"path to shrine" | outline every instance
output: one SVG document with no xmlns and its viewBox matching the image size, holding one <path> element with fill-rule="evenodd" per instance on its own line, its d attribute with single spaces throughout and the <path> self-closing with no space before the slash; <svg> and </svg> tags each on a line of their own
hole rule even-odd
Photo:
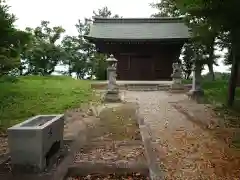
<svg viewBox="0 0 240 180">
<path fill-rule="evenodd" d="M 173 179 L 196 180 L 203 179 L 226 180 L 239 179 L 240 165 L 239 154 L 232 149 L 223 141 L 217 138 L 211 133 L 192 121 L 186 116 L 173 107 L 176 102 L 187 101 L 187 97 L 182 94 L 170 94 L 164 91 L 148 92 L 134 92 L 128 91 L 125 95 L 125 100 L 139 103 L 139 113 L 144 118 L 144 122 L 148 129 L 151 139 L 151 143 L 155 156 L 155 162 L 165 179 Z M 204 117 L 207 121 L 207 117 L 208 112 L 204 113 L 204 110 L 201 114 L 203 119 Z M 198 109 L 196 112 L 202 110 Z"/>
<path fill-rule="evenodd" d="M 233 148 L 230 149 L 228 135 L 225 128 L 218 128 L 214 127 L 218 117 L 211 114 L 211 110 L 206 108 L 206 105 L 196 103 L 192 101 L 188 100 L 187 96 L 183 94 L 172 94 L 166 91 L 153 91 L 149 92 L 133 91 L 124 91 L 124 101 L 138 103 L 138 121 L 146 154 L 148 161 L 149 168 L 153 173 L 149 172 L 152 178 L 155 174 L 158 178 L 154 179 L 177 180 L 239 180 L 240 168 L 240 152 Z M 67 172 L 69 165 L 75 162 L 71 162 L 74 156 L 79 153 L 80 145 L 84 146 L 84 143 L 79 143 L 81 138 L 89 144 L 88 138 L 83 138 L 89 134 L 102 134 L 101 130 L 97 129 L 86 131 L 88 127 L 96 127 L 88 125 L 99 122 L 97 118 L 80 109 L 76 109 L 67 113 L 66 118 L 67 116 L 64 135 L 65 139 L 78 137 L 74 144 L 70 154 L 58 169 L 55 174 L 62 177 L 65 171 Z M 23 178 L 20 175 L 12 177 L 11 172 L 6 174 L 10 179 L 27 179 L 23 174 Z M 86 154 L 86 158 L 97 158 L 93 153 Z M 107 152 L 103 151 L 103 155 L 112 153 L 108 150 Z M 35 176 L 31 179 L 39 179 L 44 178 Z M 1 176 L 1 167 L 0 170 L 0 179 L 8 179 Z M 183 112 L 184 108 L 188 110 L 188 114 Z M 207 124 L 208 128 L 204 127 L 203 124 Z M 127 153 L 133 152 L 131 148 Z M 141 152 L 145 150 L 141 148 Z M 104 129 L 106 135 L 107 133 Z"/>
</svg>

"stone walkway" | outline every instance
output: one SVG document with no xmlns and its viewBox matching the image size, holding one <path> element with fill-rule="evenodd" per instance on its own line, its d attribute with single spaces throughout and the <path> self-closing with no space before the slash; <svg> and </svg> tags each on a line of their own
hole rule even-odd
<svg viewBox="0 0 240 180">
<path fill-rule="evenodd" d="M 223 142 L 216 138 L 210 133 L 202 128 L 197 124 L 191 121 L 184 115 L 175 109 L 173 105 L 176 102 L 187 99 L 187 96 L 180 94 L 173 94 L 171 95 L 166 92 L 161 91 L 155 92 L 125 92 L 125 101 L 138 102 L 139 104 L 139 115 L 144 118 L 144 122 L 149 132 L 151 141 L 150 145 L 154 153 L 151 158 L 155 158 L 155 162 L 150 163 L 156 163 L 159 171 L 163 179 L 172 180 L 231 180 L 240 179 L 239 175 L 240 171 L 240 158 L 239 154 L 231 149 Z"/>
</svg>

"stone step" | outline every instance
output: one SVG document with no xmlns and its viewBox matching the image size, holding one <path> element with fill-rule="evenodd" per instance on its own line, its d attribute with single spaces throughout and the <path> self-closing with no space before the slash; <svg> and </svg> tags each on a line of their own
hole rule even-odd
<svg viewBox="0 0 240 180">
<path fill-rule="evenodd" d="M 147 82 L 139 83 L 128 83 L 128 81 L 125 85 L 124 83 L 118 85 L 119 89 L 121 90 L 138 91 L 165 91 L 170 89 L 170 83 L 151 83 Z M 91 85 L 93 89 L 99 89 L 106 90 L 107 88 L 107 83 L 95 83 Z"/>
<path fill-rule="evenodd" d="M 149 85 L 151 84 L 128 84 L 129 85 L 125 85 L 125 89 L 131 91 L 155 91 L 168 90 L 170 87 L 170 85 L 165 85 L 153 84 Z"/>
<path fill-rule="evenodd" d="M 171 89 L 171 85 L 169 84 L 141 84 L 137 83 L 135 84 L 122 84 L 118 85 L 118 86 L 120 90 L 137 91 L 167 91 Z M 107 89 L 107 84 L 96 84 L 92 85 L 92 88 L 96 89 L 100 89 L 105 90 Z M 179 91 L 181 92 L 186 92 L 190 90 L 191 88 L 191 84 L 187 84 L 185 85 L 184 86 L 184 90 Z M 172 92 L 175 93 L 175 91 Z"/>
</svg>

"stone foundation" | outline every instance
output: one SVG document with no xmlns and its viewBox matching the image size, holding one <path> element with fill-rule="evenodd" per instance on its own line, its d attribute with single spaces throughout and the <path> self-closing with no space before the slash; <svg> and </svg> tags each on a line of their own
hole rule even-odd
<svg viewBox="0 0 240 180">
<path fill-rule="evenodd" d="M 110 91 L 106 92 L 106 93 L 103 99 L 104 102 L 121 102 L 122 100 L 120 96 L 118 91 Z"/>
<path fill-rule="evenodd" d="M 204 101 L 204 97 L 203 99 L 204 95 L 204 91 L 202 90 L 190 90 L 187 94 L 189 98 L 196 101 L 196 102 L 201 103 Z"/>
</svg>

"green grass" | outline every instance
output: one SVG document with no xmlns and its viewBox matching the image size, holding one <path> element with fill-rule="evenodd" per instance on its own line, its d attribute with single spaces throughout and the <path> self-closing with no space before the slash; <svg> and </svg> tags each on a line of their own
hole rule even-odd
<svg viewBox="0 0 240 180">
<path fill-rule="evenodd" d="M 226 104 L 228 93 L 228 81 L 226 80 L 219 80 L 213 81 L 207 80 L 203 80 L 201 83 L 202 88 L 204 89 L 205 97 L 207 101 L 213 104 Z M 237 88 L 236 91 L 236 99 L 240 98 L 240 88 Z M 186 84 L 190 84 L 192 83 L 191 80 L 183 80 L 183 83 Z"/>
<path fill-rule="evenodd" d="M 4 129 L 12 125 L 22 121 L 32 116 L 40 114 L 63 113 L 68 109 L 78 107 L 82 103 L 89 101 L 92 97 L 92 93 L 89 81 L 82 81 L 73 79 L 69 77 L 61 76 L 51 76 L 47 77 L 35 76 L 28 76 L 24 77 L 19 77 L 16 82 L 4 81 L 0 81 L 0 126 Z"/>
</svg>

